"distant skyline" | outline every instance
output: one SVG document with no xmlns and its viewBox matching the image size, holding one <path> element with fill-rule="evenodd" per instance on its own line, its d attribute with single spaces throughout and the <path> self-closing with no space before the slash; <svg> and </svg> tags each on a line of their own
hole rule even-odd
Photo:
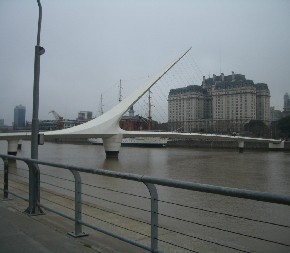
<svg viewBox="0 0 290 253">
<path fill-rule="evenodd" d="M 65 118 L 76 119 L 78 111 L 92 111 L 96 115 L 100 102 L 100 94 L 103 93 L 105 106 L 111 100 L 118 100 L 118 83 L 122 78 L 124 96 L 144 82 L 148 77 L 157 73 L 186 49 L 192 46 L 191 54 L 202 74 L 206 76 L 222 72 L 228 76 L 232 71 L 242 74 L 256 83 L 267 83 L 271 94 L 271 106 L 283 110 L 283 95 L 290 92 L 290 28 L 290 0 L 246 0 L 242 1 L 222 0 L 98 0 L 41 0 L 43 12 L 41 44 L 47 51 L 41 58 L 39 119 L 53 119 L 49 111 L 55 110 Z M 0 28 L 1 32 L 0 43 L 0 119 L 4 119 L 6 124 L 11 125 L 15 106 L 21 104 L 26 107 L 26 120 L 31 121 L 32 107 L 34 48 L 36 41 L 38 10 L 37 0 L 0 0 Z M 200 74 L 198 79 L 192 84 L 201 85 Z"/>
</svg>

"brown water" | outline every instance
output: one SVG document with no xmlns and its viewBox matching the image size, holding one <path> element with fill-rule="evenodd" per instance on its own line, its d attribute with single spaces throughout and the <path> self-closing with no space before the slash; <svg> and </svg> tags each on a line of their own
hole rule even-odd
<svg viewBox="0 0 290 253">
<path fill-rule="evenodd" d="M 290 152 L 269 152 L 247 151 L 238 154 L 237 150 L 213 149 L 171 148 L 138 148 L 122 147 L 119 156 L 119 160 L 106 160 L 104 150 L 102 146 L 61 144 L 45 143 L 45 145 L 39 147 L 39 159 L 49 161 L 92 168 L 98 168 L 124 172 L 168 178 L 230 187 L 272 192 L 284 194 L 290 194 Z M 30 142 L 24 142 L 22 151 L 18 153 L 19 156 L 30 157 Z M 5 154 L 5 145 L 2 143 L 0 151 Z"/>
<path fill-rule="evenodd" d="M 122 147 L 119 156 L 119 160 L 105 160 L 105 153 L 102 146 L 60 144 L 47 143 L 39 148 L 39 159 L 60 163 L 81 166 L 94 169 L 98 168 L 124 172 L 168 178 L 214 185 L 276 193 L 290 195 L 290 152 L 260 152 L 246 151 L 238 154 L 237 150 L 211 149 L 174 148 L 136 148 Z M 179 203 L 220 212 L 232 213 L 240 216 L 269 221 L 290 226 L 290 208 L 286 206 L 267 204 L 259 202 L 215 196 L 211 194 L 197 193 L 181 190 L 175 190 L 164 187 L 158 187 L 159 199 L 170 202 Z M 160 212 L 172 216 L 186 217 L 186 220 L 194 220 L 204 224 L 242 233 L 250 234 L 255 237 L 261 237 L 290 244 L 290 228 L 275 227 L 266 224 L 234 219 L 223 215 L 217 216 L 207 212 L 202 212 L 197 210 L 160 202 Z M 183 233 L 188 233 L 201 236 L 210 240 L 215 240 L 244 249 L 250 248 L 256 252 L 290 252 L 290 248 L 275 244 L 267 243 L 262 245 L 263 241 L 227 233 L 190 223 L 169 219 L 165 217 L 160 217 L 160 225 L 177 228 Z M 103 187 L 108 187 L 140 195 L 147 195 L 147 190 L 145 186 L 135 183 L 128 183 L 118 179 L 82 175 L 82 182 L 93 183 Z M 191 238 L 191 243 L 206 252 L 237 252 L 232 249 L 207 246 Z M 97 191 L 114 201 L 121 200 L 130 205 L 137 203 L 135 199 L 105 191 L 99 190 Z M 117 211 L 123 211 L 139 218 L 147 219 L 148 214 L 128 210 L 120 207 Z M 22 151 L 17 155 L 26 157 L 30 157 L 30 143 L 24 141 Z M 49 169 L 50 173 L 66 177 L 67 173 L 58 169 Z M 0 153 L 6 153 L 6 146 L 0 141 Z M 98 201 L 99 204 L 111 209 L 117 208 L 112 205 Z M 191 248 L 186 240 L 179 238 L 183 246 Z M 140 207 L 145 207 L 148 201 L 144 201 Z M 180 250 L 171 252 L 188 252 Z"/>
</svg>

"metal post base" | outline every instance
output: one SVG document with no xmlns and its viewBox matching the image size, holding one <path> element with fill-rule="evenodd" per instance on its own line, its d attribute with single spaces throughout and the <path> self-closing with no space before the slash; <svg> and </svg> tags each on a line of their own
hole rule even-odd
<svg viewBox="0 0 290 253">
<path fill-rule="evenodd" d="M 118 157 L 119 151 L 105 151 L 106 153 L 106 159 L 118 159 Z"/>
<path fill-rule="evenodd" d="M 83 232 L 77 234 L 74 232 L 68 232 L 67 234 L 75 238 L 88 236 L 90 234 Z"/>
<path fill-rule="evenodd" d="M 29 207 L 23 212 L 30 216 L 32 216 L 45 215 L 45 213 L 40 207 L 30 208 Z"/>
</svg>

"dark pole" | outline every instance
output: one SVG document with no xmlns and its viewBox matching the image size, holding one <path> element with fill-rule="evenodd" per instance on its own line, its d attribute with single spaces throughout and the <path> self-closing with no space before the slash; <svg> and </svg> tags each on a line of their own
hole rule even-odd
<svg viewBox="0 0 290 253">
<path fill-rule="evenodd" d="M 42 11 L 42 7 L 40 1 L 41 0 L 37 0 L 38 5 L 39 9 L 38 28 L 37 37 L 37 44 L 35 47 L 35 51 L 34 70 L 34 74 L 33 95 L 33 111 L 32 122 L 31 143 L 31 158 L 34 159 L 38 159 L 38 143 L 39 123 L 38 115 L 39 107 L 39 87 L 40 65 L 40 55 L 44 54 L 45 51 L 43 47 L 40 46 L 40 35 L 41 29 Z"/>
<path fill-rule="evenodd" d="M 38 149 L 39 121 L 38 117 L 39 105 L 39 87 L 40 65 L 40 56 L 45 52 L 44 48 L 40 46 L 40 37 L 42 14 L 42 7 L 40 1 L 41 0 L 37 0 L 38 5 L 39 9 L 38 28 L 37 37 L 37 44 L 35 47 L 34 73 L 33 94 L 33 111 L 32 120 L 31 143 L 31 159 L 38 159 Z M 40 174 L 39 169 L 37 164 L 31 163 L 29 165 L 29 207 L 24 211 L 29 214 L 34 215 L 43 214 L 43 211 L 39 208 L 40 198 Z"/>
</svg>

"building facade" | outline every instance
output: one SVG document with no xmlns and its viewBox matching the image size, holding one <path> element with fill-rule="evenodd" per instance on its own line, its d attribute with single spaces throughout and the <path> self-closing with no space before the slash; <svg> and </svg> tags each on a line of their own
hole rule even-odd
<svg viewBox="0 0 290 253">
<path fill-rule="evenodd" d="M 25 106 L 21 105 L 19 105 L 14 108 L 14 127 L 15 129 L 24 128 L 26 126 L 25 121 L 25 116 L 26 110 Z"/>
<path fill-rule="evenodd" d="M 79 112 L 78 113 L 78 118 L 76 119 L 77 123 L 77 124 L 81 124 L 86 122 L 92 120 L 92 112 L 90 111 L 81 111 Z"/>
<path fill-rule="evenodd" d="M 270 107 L 270 121 L 272 122 L 280 120 L 283 116 L 282 112 L 280 110 L 276 110 L 274 106 L 272 107 Z"/>
<path fill-rule="evenodd" d="M 290 101 L 289 94 L 287 93 L 285 93 L 284 98 L 283 114 L 283 117 L 289 116 L 290 114 Z"/>
<path fill-rule="evenodd" d="M 270 93 L 267 84 L 261 83 L 256 84 L 251 80 L 247 80 L 244 75 L 233 73 L 228 76 L 221 75 L 206 79 L 204 78 L 201 86 L 191 85 L 183 88 L 171 89 L 168 98 L 169 129 L 174 131 L 193 132 L 201 131 L 202 132 L 214 132 L 227 133 L 241 131 L 244 125 L 253 119 L 261 120 L 268 124 L 270 119 Z"/>
</svg>

